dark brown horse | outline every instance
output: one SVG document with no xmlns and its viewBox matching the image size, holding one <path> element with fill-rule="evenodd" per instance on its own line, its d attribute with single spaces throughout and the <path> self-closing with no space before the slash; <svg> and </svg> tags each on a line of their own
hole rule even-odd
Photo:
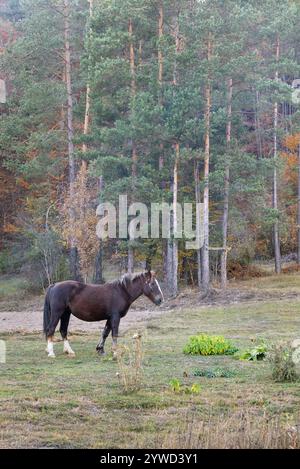
<svg viewBox="0 0 300 469">
<path fill-rule="evenodd" d="M 105 341 L 112 330 L 113 349 L 115 355 L 120 319 L 125 316 L 129 308 L 134 301 L 143 294 L 148 297 L 151 301 L 157 305 L 161 304 L 163 300 L 163 295 L 160 287 L 154 272 L 148 271 L 144 273 L 133 275 L 125 274 L 121 279 L 101 285 L 85 284 L 75 281 L 64 281 L 49 286 L 46 294 L 44 308 L 44 319 L 43 326 L 47 341 L 47 351 L 49 357 L 55 357 L 53 346 L 53 337 L 59 321 L 60 321 L 60 332 L 64 342 L 64 352 L 74 356 L 74 353 L 69 344 L 67 336 L 69 321 L 71 314 L 84 321 L 99 321 L 106 320 L 106 324 L 99 342 L 96 348 L 99 354 L 104 354 L 104 347 Z"/>
</svg>

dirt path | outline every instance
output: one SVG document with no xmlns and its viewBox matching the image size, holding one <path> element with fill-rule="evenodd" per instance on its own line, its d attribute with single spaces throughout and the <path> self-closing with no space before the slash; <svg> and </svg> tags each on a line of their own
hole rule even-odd
<svg viewBox="0 0 300 469">
<path fill-rule="evenodd" d="M 39 300 L 33 309 L 21 311 L 9 311 L 0 312 L 0 332 L 17 332 L 30 333 L 34 332 L 41 333 L 43 328 L 42 324 L 43 320 L 42 309 L 42 305 Z M 146 322 L 152 318 L 162 314 L 166 311 L 161 308 L 156 308 L 148 304 L 147 307 L 141 301 L 140 304 L 131 308 L 126 317 L 121 320 L 121 332 L 125 331 L 141 321 Z M 94 322 L 90 323 L 82 321 L 71 315 L 69 332 L 94 332 L 99 330 L 104 327 L 105 322 Z"/>
<path fill-rule="evenodd" d="M 22 333 L 35 332 L 40 333 L 42 330 L 42 316 L 41 311 L 26 311 L 22 312 L 16 311 L 18 312 L 4 312 L 0 313 L 0 332 L 24 332 Z M 153 311 L 147 311 L 143 310 L 141 311 L 135 310 L 129 312 L 127 316 L 121 321 L 121 326 L 122 332 L 132 327 L 137 323 L 142 321 L 146 322 L 150 319 L 158 316 L 162 314 L 163 310 Z M 70 332 L 90 332 L 99 331 L 105 324 L 105 322 L 100 322 L 88 323 L 71 316 L 70 325 Z"/>
<path fill-rule="evenodd" d="M 121 334 L 127 330 L 142 322 L 146 322 L 171 310 L 177 310 L 191 308 L 207 308 L 215 306 L 227 306 L 240 303 L 253 303 L 265 301 L 279 301 L 287 299 L 295 300 L 300 298 L 299 292 L 264 292 L 251 290 L 244 291 L 237 289 L 229 289 L 224 292 L 215 289 L 211 290 L 210 294 L 204 298 L 198 292 L 192 291 L 185 292 L 179 295 L 176 299 L 170 300 L 165 302 L 162 307 L 156 307 L 145 298 L 140 298 L 131 308 L 126 317 L 121 320 Z M 15 332 L 31 333 L 33 332 L 42 333 L 42 321 L 43 297 L 38 297 L 35 300 L 23 305 L 23 311 L 6 311 L 0 312 L 0 333 Z M 70 332 L 94 332 L 99 330 L 104 327 L 105 322 L 88 323 L 71 316 L 70 327 Z"/>
</svg>

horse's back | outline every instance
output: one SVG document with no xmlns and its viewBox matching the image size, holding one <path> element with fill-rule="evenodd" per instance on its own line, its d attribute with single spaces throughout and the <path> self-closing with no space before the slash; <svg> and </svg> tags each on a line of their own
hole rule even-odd
<svg viewBox="0 0 300 469">
<path fill-rule="evenodd" d="M 102 285 L 96 284 L 86 284 L 72 280 L 66 280 L 55 284 L 51 292 L 51 301 L 55 308 L 60 310 L 68 308 L 73 315 L 80 319 L 87 321 L 96 321 L 108 319 L 112 311 L 127 311 L 127 301 L 117 282 L 110 282 Z"/>
<path fill-rule="evenodd" d="M 65 281 L 61 281 L 51 285 L 50 298 L 52 302 L 66 306 L 68 305 L 74 296 L 74 295 L 79 294 L 86 288 L 86 285 L 80 282 L 71 280 L 67 280 Z"/>
</svg>

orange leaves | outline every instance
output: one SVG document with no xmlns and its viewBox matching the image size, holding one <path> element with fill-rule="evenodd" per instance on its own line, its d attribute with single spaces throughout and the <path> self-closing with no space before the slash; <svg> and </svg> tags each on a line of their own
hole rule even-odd
<svg viewBox="0 0 300 469">
<path fill-rule="evenodd" d="M 300 133 L 296 133 L 296 134 L 289 135 L 284 139 L 283 143 L 286 148 L 292 152 L 294 152 L 297 150 L 300 143 Z"/>
<path fill-rule="evenodd" d="M 14 234 L 20 232 L 20 228 L 19 228 L 15 225 L 11 223 L 8 222 L 4 224 L 3 228 L 3 232 L 7 234 Z"/>
<path fill-rule="evenodd" d="M 293 153 L 292 154 L 284 152 L 282 152 L 280 157 L 284 158 L 285 162 L 284 182 L 288 182 L 296 185 L 297 181 L 297 173 L 295 170 L 297 166 L 297 155 Z"/>
<path fill-rule="evenodd" d="M 297 178 L 298 178 L 296 169 L 298 165 L 298 148 L 300 144 L 300 133 L 299 133 L 289 135 L 284 139 L 283 144 L 286 147 L 287 151 L 281 152 L 281 157 L 285 162 L 285 167 L 284 178 L 285 182 L 288 182 L 293 184 L 297 184 Z"/>
</svg>

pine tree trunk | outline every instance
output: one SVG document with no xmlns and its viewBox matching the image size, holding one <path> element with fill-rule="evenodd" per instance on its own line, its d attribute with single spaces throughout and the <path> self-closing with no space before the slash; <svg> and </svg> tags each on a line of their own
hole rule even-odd
<svg viewBox="0 0 300 469">
<path fill-rule="evenodd" d="M 88 80 L 86 88 L 86 94 L 85 109 L 84 116 L 83 135 L 87 135 L 89 130 L 90 116 L 90 92 L 89 75 Z M 86 175 L 87 169 L 87 162 L 84 158 L 81 161 L 81 169 Z M 97 256 L 95 267 L 96 267 L 95 278 L 98 276 L 97 270 L 99 270 L 99 259 L 102 263 L 102 257 L 98 258 Z M 93 0 L 88 0 L 90 7 L 90 13 L 89 20 L 91 20 L 93 13 Z M 86 208 L 83 204 L 80 209 L 82 219 L 84 219 L 84 213 Z M 87 145 L 83 142 L 82 148 L 82 152 L 84 155 L 87 151 Z M 87 182 L 85 177 L 82 183 L 85 186 L 81 189 L 86 191 L 86 184 Z M 79 257 L 76 261 L 79 266 Z M 101 249 L 101 241 L 99 245 Z M 89 33 L 91 35 L 91 29 Z M 96 283 L 100 283 L 97 280 Z M 78 253 L 77 256 L 78 258 Z"/>
<path fill-rule="evenodd" d="M 104 283 L 103 272 L 103 241 L 99 239 L 99 248 L 96 256 L 95 263 L 94 283 L 98 284 L 102 284 Z M 99 199 L 101 203 L 102 201 L 102 195 L 104 182 L 103 180 L 103 176 L 99 176 Z"/>
<path fill-rule="evenodd" d="M 163 77 L 164 67 L 163 58 L 164 60 L 161 44 L 164 32 L 163 28 L 164 20 L 164 13 L 163 2 L 161 1 L 159 2 L 158 21 L 158 49 L 157 53 L 158 69 L 158 74 L 157 78 L 159 98 L 158 99 L 159 105 L 162 106 L 163 105 L 162 98 L 162 91 Z M 163 272 L 164 280 L 167 284 L 168 282 L 168 240 L 162 239 L 162 248 L 163 268 Z M 159 171 L 163 170 L 165 162 L 164 161 L 164 145 L 161 141 L 159 144 Z M 161 190 L 164 191 L 165 187 L 165 182 L 163 179 L 161 182 Z"/>
<path fill-rule="evenodd" d="M 129 55 L 130 61 L 131 83 L 131 99 L 133 104 L 136 94 L 136 90 L 135 67 L 135 55 L 133 41 L 133 27 L 132 20 L 130 17 L 128 26 L 129 40 Z M 137 163 L 138 159 L 136 145 L 134 141 L 132 141 L 132 151 L 131 149 L 132 154 L 131 158 L 132 164 L 131 172 L 132 178 L 132 194 L 134 199 L 136 181 L 137 173 Z M 130 244 L 130 240 L 129 238 L 127 269 L 128 273 L 133 273 L 134 269 L 134 250 Z"/>
<path fill-rule="evenodd" d="M 298 175 L 297 194 L 297 245 L 298 243 L 297 250 L 297 261 L 299 266 L 300 264 L 300 141 L 299 140 L 298 149 Z M 300 133 L 299 138 L 300 140 Z"/>
<path fill-rule="evenodd" d="M 173 253 L 173 248 L 174 244 L 172 239 L 167 239 L 167 243 L 166 248 L 167 246 L 166 259 L 166 274 L 167 286 L 167 290 L 170 296 L 173 296 L 173 258 L 174 260 Z M 171 212 L 170 223 L 171 228 L 173 225 L 173 213 Z"/>
<path fill-rule="evenodd" d="M 172 254 L 173 258 L 172 265 L 173 266 L 172 271 L 172 295 L 177 297 L 178 291 L 178 241 L 174 236 L 177 230 L 178 215 L 177 212 L 178 190 L 178 169 L 180 149 L 179 143 L 176 143 L 175 148 L 175 158 L 173 176 L 173 249 Z"/>
<path fill-rule="evenodd" d="M 277 165 L 278 143 L 277 135 L 278 129 L 278 101 L 274 105 L 274 151 L 273 156 L 274 160 L 273 181 L 273 209 L 277 211 L 278 209 L 278 184 Z M 281 255 L 280 250 L 279 227 L 279 222 L 277 218 L 273 226 L 274 249 L 275 259 L 275 271 L 278 275 L 281 271 Z M 279 36 L 277 36 L 276 51 L 276 60 L 278 63 L 280 51 L 280 45 Z M 279 79 L 278 70 L 276 70 L 275 77 L 277 83 Z"/>
<path fill-rule="evenodd" d="M 162 105 L 162 96 L 161 91 L 163 80 L 163 54 L 161 48 L 161 42 L 163 35 L 163 29 L 164 13 L 163 6 L 162 2 L 160 2 L 159 7 L 158 30 L 158 43 L 159 41 L 158 50 L 158 77 L 159 99 L 159 104 Z M 160 143 L 159 169 L 162 170 L 164 166 L 163 143 Z"/>
<path fill-rule="evenodd" d="M 73 118 L 73 100 L 71 76 L 71 64 L 70 41 L 70 9 L 69 0 L 64 0 L 64 35 L 65 57 L 65 76 L 67 96 L 67 132 L 68 148 L 69 170 L 69 183 L 70 199 L 74 199 L 75 166 L 74 155 L 74 146 L 73 139 L 74 141 Z M 78 264 L 78 252 L 76 248 L 76 239 L 71 235 L 69 240 L 70 246 L 70 272 L 72 279 L 78 279 L 79 273 Z M 70 221 L 71 233 L 74 223 L 74 211 L 70 208 Z"/>
<path fill-rule="evenodd" d="M 74 146 L 73 139 L 74 141 L 73 118 L 73 96 L 72 92 L 71 71 L 71 64 L 70 41 L 70 24 L 69 17 L 70 13 L 69 6 L 69 0 L 64 0 L 64 26 L 65 48 L 65 74 L 67 94 L 67 130 L 68 146 L 69 168 L 69 174 L 70 192 L 72 195 L 73 188 L 72 186 L 75 180 L 75 173 L 74 150 Z"/>
<path fill-rule="evenodd" d="M 172 187 L 173 199 L 173 214 L 171 218 L 170 224 L 171 228 L 171 238 L 168 243 L 168 263 L 171 261 L 170 265 L 168 264 L 168 274 L 169 272 L 168 285 L 170 286 L 170 290 L 171 296 L 176 296 L 178 293 L 178 241 L 174 236 L 177 230 L 177 226 L 178 216 L 177 212 L 178 190 L 178 169 L 180 150 L 180 146 L 178 140 L 175 144 L 175 156 L 173 170 L 173 183 Z M 179 52 L 179 27 L 178 18 L 177 16 L 175 27 L 175 58 L 173 68 L 173 86 L 176 87 L 177 85 L 177 55 Z"/>
<path fill-rule="evenodd" d="M 200 178 L 199 169 L 199 161 L 200 160 L 196 159 L 194 165 L 194 174 L 195 192 L 195 196 L 196 204 L 200 203 L 201 202 L 200 191 L 199 176 Z M 199 290 L 201 288 L 202 280 L 201 259 L 201 248 L 197 250 L 197 278 Z M 200 224 L 200 220 L 198 220 L 198 224 L 196 224 L 196 229 L 197 227 L 200 231 L 201 229 Z M 197 235 L 200 240 L 200 233 L 197 233 Z"/>
<path fill-rule="evenodd" d="M 210 76 L 205 88 L 205 131 L 204 154 L 204 188 L 203 205 L 204 241 L 202 251 L 202 287 L 207 292 L 209 288 L 210 281 L 209 248 L 209 174 L 210 152 L 210 128 L 211 106 L 211 89 Z M 212 44 L 211 38 L 209 35 L 207 50 L 207 58 L 209 62 L 211 60 Z"/>
<path fill-rule="evenodd" d="M 228 157 L 228 152 L 230 148 L 231 138 L 232 107 L 232 101 L 233 83 L 231 78 L 229 78 L 227 86 L 227 112 L 226 135 L 226 159 L 225 164 L 224 187 L 224 201 L 223 212 L 222 229 L 223 249 L 221 255 L 221 287 L 226 289 L 227 283 L 227 242 L 228 222 L 229 200 L 230 169 Z"/>
<path fill-rule="evenodd" d="M 95 268 L 94 283 L 97 284 L 102 284 L 104 283 L 103 274 L 103 247 L 101 239 L 99 242 L 99 248 L 96 256 L 95 263 Z"/>
<path fill-rule="evenodd" d="M 158 29 L 158 39 L 159 43 L 158 48 L 158 83 L 161 88 L 163 77 L 163 55 L 161 47 L 161 42 L 163 35 L 163 31 L 164 13 L 163 6 L 162 2 L 160 2 L 159 7 Z"/>
<path fill-rule="evenodd" d="M 89 130 L 90 116 L 90 84 L 89 69 L 88 72 L 88 80 L 86 88 L 86 102 L 85 106 L 84 125 L 83 132 L 84 136 L 88 134 Z M 89 4 L 89 20 L 91 21 L 93 14 L 93 0 L 88 0 Z M 85 154 L 87 151 L 87 147 L 86 143 L 83 143 L 82 148 L 82 152 Z M 84 160 L 82 160 L 82 165 L 87 166 L 87 162 Z M 90 27 L 89 35 L 91 36 L 91 29 Z M 90 58 L 89 61 L 90 63 Z"/>
<path fill-rule="evenodd" d="M 257 144 L 257 148 L 258 158 L 261 159 L 263 154 L 262 145 L 261 127 L 260 118 L 260 96 L 258 91 L 256 91 L 255 96 L 255 128 Z"/>
</svg>

